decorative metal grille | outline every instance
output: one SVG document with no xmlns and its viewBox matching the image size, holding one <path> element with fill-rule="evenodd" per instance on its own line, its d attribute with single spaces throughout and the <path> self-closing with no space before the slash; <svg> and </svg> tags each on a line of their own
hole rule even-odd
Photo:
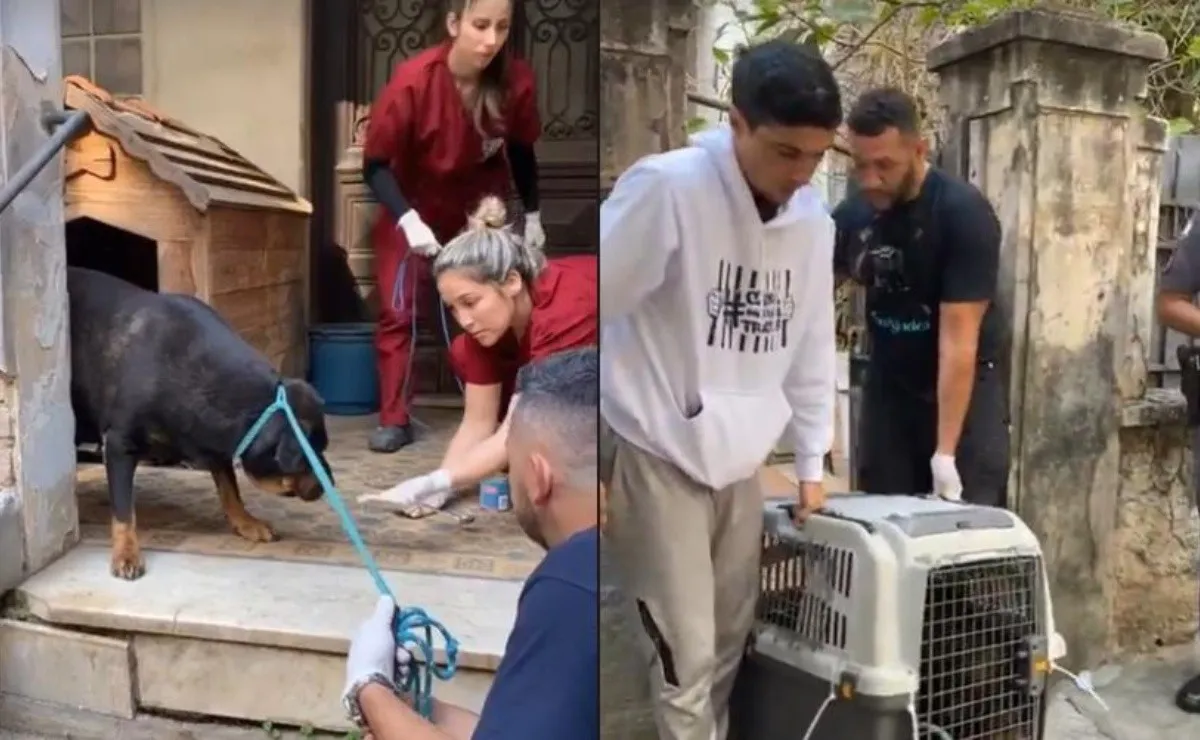
<svg viewBox="0 0 1200 740">
<path fill-rule="evenodd" d="M 403 60 L 427 48 L 442 38 L 444 18 L 443 3 L 436 0 L 359 0 L 360 17 L 359 34 L 359 70 L 357 80 L 364 88 L 359 91 L 359 100 L 371 101 L 387 82 L 395 66 Z"/>
<path fill-rule="evenodd" d="M 543 137 L 547 140 L 562 140 L 592 138 L 598 135 L 598 82 L 599 36 L 597 32 L 599 1 L 595 0 L 526 0 L 521 7 L 524 25 L 522 38 L 515 40 L 524 57 L 537 69 L 542 70 L 539 82 L 539 106 L 543 119 Z"/>
</svg>

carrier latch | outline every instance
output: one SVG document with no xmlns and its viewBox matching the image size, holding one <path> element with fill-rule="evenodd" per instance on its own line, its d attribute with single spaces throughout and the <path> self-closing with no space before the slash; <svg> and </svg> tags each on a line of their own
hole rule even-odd
<svg viewBox="0 0 1200 740">
<path fill-rule="evenodd" d="M 1048 640 L 1042 635 L 1032 635 L 1024 638 L 1018 644 L 1015 656 L 1015 667 L 1013 683 L 1013 691 L 1032 697 L 1040 696 L 1045 690 L 1047 681 L 1052 668 L 1048 647 Z"/>
</svg>

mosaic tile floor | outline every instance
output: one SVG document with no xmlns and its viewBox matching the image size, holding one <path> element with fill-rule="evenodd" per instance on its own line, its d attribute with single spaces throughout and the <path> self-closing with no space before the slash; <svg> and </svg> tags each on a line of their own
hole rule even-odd
<svg viewBox="0 0 1200 740">
<path fill-rule="evenodd" d="M 513 579 L 526 578 L 543 555 L 540 549 L 524 536 L 511 513 L 475 512 L 475 502 L 467 498 L 450 505 L 451 510 L 471 510 L 477 518 L 467 526 L 448 516 L 437 515 L 414 521 L 375 507 L 360 507 L 354 500 L 359 494 L 386 487 L 404 478 L 435 469 L 459 415 L 454 411 L 421 409 L 418 415 L 428 427 L 415 444 L 392 456 L 368 452 L 365 439 L 375 425 L 375 417 L 328 417 L 331 446 L 326 453 L 340 490 L 381 567 L 392 570 Z M 272 543 L 251 543 L 233 534 L 226 523 L 209 473 L 142 465 L 135 481 L 138 529 L 144 549 L 330 564 L 358 565 L 359 560 L 343 534 L 338 517 L 327 503 L 280 498 L 259 492 L 243 477 L 241 486 L 247 509 L 273 527 L 281 539 Z M 77 485 L 82 535 L 86 541 L 108 542 L 110 517 L 105 478 L 101 464 L 80 464 Z"/>
</svg>

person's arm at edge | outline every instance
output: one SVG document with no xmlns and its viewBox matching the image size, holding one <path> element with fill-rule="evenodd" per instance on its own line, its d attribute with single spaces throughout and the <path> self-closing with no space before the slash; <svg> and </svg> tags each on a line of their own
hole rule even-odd
<svg viewBox="0 0 1200 740">
<path fill-rule="evenodd" d="M 668 265 L 679 245 L 678 223 L 673 210 L 668 185 L 658 169 L 653 156 L 638 161 L 619 177 L 612 191 L 600 206 L 599 274 L 600 318 L 601 322 L 629 314 L 663 283 Z"/>
<path fill-rule="evenodd" d="M 794 465 L 799 482 L 824 482 L 824 458 L 833 445 L 836 397 L 836 333 L 834 295 L 834 270 L 823 261 L 814 264 L 815 277 L 809 300 L 817 300 L 817 307 L 799 338 L 783 390 L 792 412 L 790 427 L 795 455 Z M 822 251 L 826 254 L 832 254 L 833 225 L 830 223 L 829 242 Z"/>
<path fill-rule="evenodd" d="M 1194 304 L 1194 296 L 1200 292 L 1200 229 L 1196 228 L 1195 217 L 1185 230 L 1160 277 L 1156 300 L 1156 311 L 1160 322 L 1169 328 L 1191 337 L 1200 337 L 1200 308 Z"/>
<path fill-rule="evenodd" d="M 998 220 L 990 204 L 982 194 L 947 211 L 947 220 L 942 232 L 943 246 L 946 251 L 946 262 L 942 274 L 943 293 L 939 309 L 936 453 L 955 456 L 972 394 L 978 361 L 978 344 L 983 319 L 995 293 L 999 267 L 1001 232 Z"/>
</svg>

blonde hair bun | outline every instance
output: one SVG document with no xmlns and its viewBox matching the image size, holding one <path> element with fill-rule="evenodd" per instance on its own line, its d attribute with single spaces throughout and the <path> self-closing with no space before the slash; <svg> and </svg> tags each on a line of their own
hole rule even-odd
<svg viewBox="0 0 1200 740">
<path fill-rule="evenodd" d="M 469 218 L 472 227 L 476 229 L 499 229 L 505 226 L 507 214 L 504 202 L 496 196 L 488 196 L 482 199 L 475 211 Z"/>
</svg>

